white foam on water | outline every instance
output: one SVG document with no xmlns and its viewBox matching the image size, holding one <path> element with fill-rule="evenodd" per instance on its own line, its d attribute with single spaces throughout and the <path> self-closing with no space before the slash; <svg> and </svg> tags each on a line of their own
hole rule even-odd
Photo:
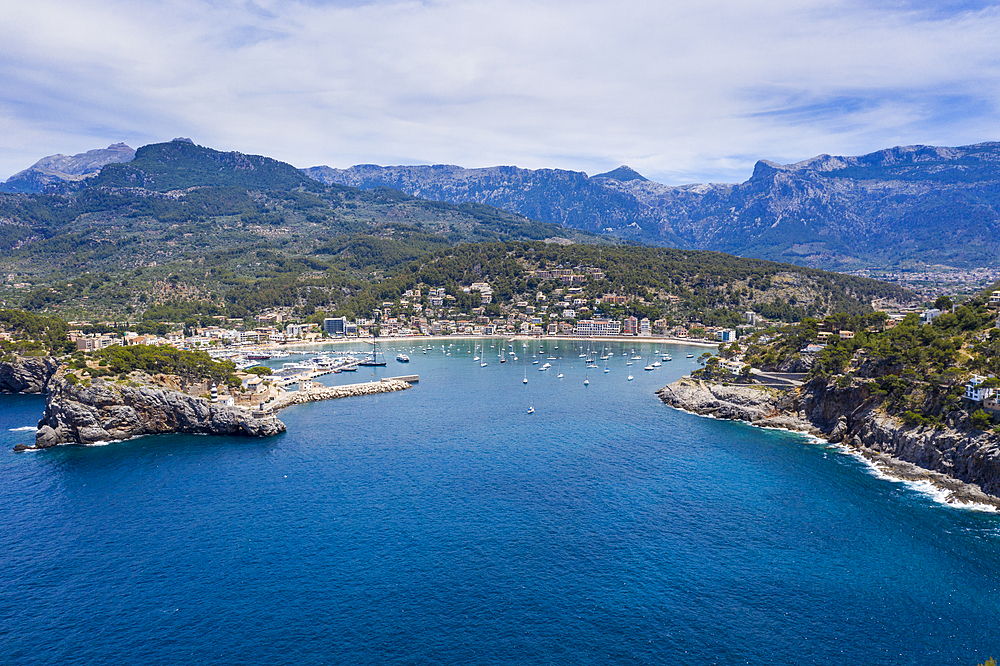
<svg viewBox="0 0 1000 666">
<path fill-rule="evenodd" d="M 902 484 L 915 491 L 928 497 L 937 503 L 950 508 L 995 513 L 1000 512 L 998 508 L 991 505 L 952 499 L 950 491 L 939 487 L 929 480 L 920 480 L 916 481 L 898 478 L 886 472 L 874 462 L 855 450 L 845 445 L 832 443 L 822 437 L 805 432 L 776 426 L 760 425 L 738 420 L 741 423 L 764 430 L 781 431 L 797 435 L 814 444 L 820 444 L 839 453 L 853 457 L 860 461 L 867 473 L 878 479 Z M 685 413 L 716 420 L 733 420 L 731 419 L 721 419 L 711 414 L 701 414 L 667 404 L 666 406 Z"/>
<path fill-rule="evenodd" d="M 34 432 L 38 429 L 34 426 L 23 426 L 25 427 L 11 428 L 8 430 L 11 432 L 25 432 L 30 431 Z"/>
<path fill-rule="evenodd" d="M 866 472 L 878 479 L 894 483 L 899 483 L 916 492 L 930 498 L 934 502 L 951 508 L 995 513 L 999 512 L 997 507 L 990 505 L 953 499 L 949 490 L 939 487 L 929 480 L 918 480 L 902 479 L 887 472 L 880 466 L 857 451 L 843 445 L 831 445 L 831 448 L 842 454 L 852 457 L 861 462 Z"/>
</svg>

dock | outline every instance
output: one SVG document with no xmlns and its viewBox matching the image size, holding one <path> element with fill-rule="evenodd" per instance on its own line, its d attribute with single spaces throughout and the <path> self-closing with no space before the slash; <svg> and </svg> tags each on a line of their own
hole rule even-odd
<svg viewBox="0 0 1000 666">
<path fill-rule="evenodd" d="M 381 379 L 382 382 L 399 381 L 407 382 L 411 384 L 419 382 L 419 375 L 405 375 L 396 377 L 384 378 Z"/>
</svg>

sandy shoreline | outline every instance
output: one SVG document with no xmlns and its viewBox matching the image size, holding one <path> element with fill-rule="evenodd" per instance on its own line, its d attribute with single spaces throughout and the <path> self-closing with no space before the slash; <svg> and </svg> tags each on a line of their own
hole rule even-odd
<svg viewBox="0 0 1000 666">
<path fill-rule="evenodd" d="M 462 335 L 402 336 L 386 336 L 377 338 L 379 342 L 386 344 L 397 342 L 411 343 L 416 342 L 432 342 L 501 339 L 509 341 L 570 341 L 583 342 L 606 341 L 621 343 L 658 343 L 713 348 L 717 348 L 720 343 L 709 341 L 665 336 L 657 337 L 618 336 L 614 337 L 550 336 L 518 335 L 511 336 L 500 335 L 490 336 Z M 375 339 L 371 337 L 353 337 L 351 338 L 333 338 L 317 340 L 280 343 L 267 343 L 250 347 L 230 348 L 230 350 L 242 353 L 248 353 L 284 350 L 295 348 L 308 348 L 324 345 L 349 344 L 363 342 L 371 343 Z"/>
</svg>

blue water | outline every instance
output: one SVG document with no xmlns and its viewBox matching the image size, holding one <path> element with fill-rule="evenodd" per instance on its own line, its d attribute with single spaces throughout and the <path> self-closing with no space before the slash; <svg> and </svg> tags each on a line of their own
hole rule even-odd
<svg viewBox="0 0 1000 666">
<path fill-rule="evenodd" d="M 611 372 L 585 371 L 572 342 L 546 350 L 565 357 L 545 373 L 530 364 L 535 347 L 502 366 L 487 342 L 485 369 L 471 359 L 471 343 L 426 354 L 412 350 L 409 367 L 390 361 L 376 376 L 419 373 L 421 382 L 410 391 L 297 406 L 281 413 L 290 432 L 272 439 L 158 436 L 94 447 L 14 454 L 10 447 L 34 434 L 11 429 L 35 424 L 44 404 L 38 396 L 0 396 L 0 664 L 622 664 L 976 664 L 1000 652 L 1000 515 L 946 507 L 906 485 L 875 478 L 859 460 L 793 434 L 701 418 L 666 408 L 652 391 L 691 369 L 701 349 L 667 346 L 675 360 L 652 372 L 642 372 L 647 359 L 627 368 L 619 352 L 610 361 Z M 326 376 L 327 383 L 362 381 L 370 372 Z"/>
</svg>

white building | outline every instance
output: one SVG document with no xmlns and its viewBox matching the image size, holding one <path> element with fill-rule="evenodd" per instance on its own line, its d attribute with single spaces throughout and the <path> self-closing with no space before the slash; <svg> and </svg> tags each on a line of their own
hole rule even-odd
<svg viewBox="0 0 1000 666">
<path fill-rule="evenodd" d="M 578 322 L 576 328 L 576 335 L 583 336 L 593 336 L 597 337 L 606 336 L 615 336 L 621 334 L 621 322 L 607 319 L 586 319 Z"/>
<path fill-rule="evenodd" d="M 930 324 L 934 319 L 942 314 L 939 309 L 934 308 L 925 311 L 921 313 L 920 318 L 921 324 Z"/>
<path fill-rule="evenodd" d="M 976 402 L 982 402 L 987 398 L 992 397 L 996 390 L 992 388 L 981 388 L 980 385 L 987 380 L 983 376 L 973 375 L 969 382 L 966 384 L 964 397 L 969 400 Z"/>
<path fill-rule="evenodd" d="M 733 329 L 721 329 L 716 332 L 716 337 L 718 341 L 723 342 L 732 342 L 736 340 L 736 331 Z"/>
</svg>

